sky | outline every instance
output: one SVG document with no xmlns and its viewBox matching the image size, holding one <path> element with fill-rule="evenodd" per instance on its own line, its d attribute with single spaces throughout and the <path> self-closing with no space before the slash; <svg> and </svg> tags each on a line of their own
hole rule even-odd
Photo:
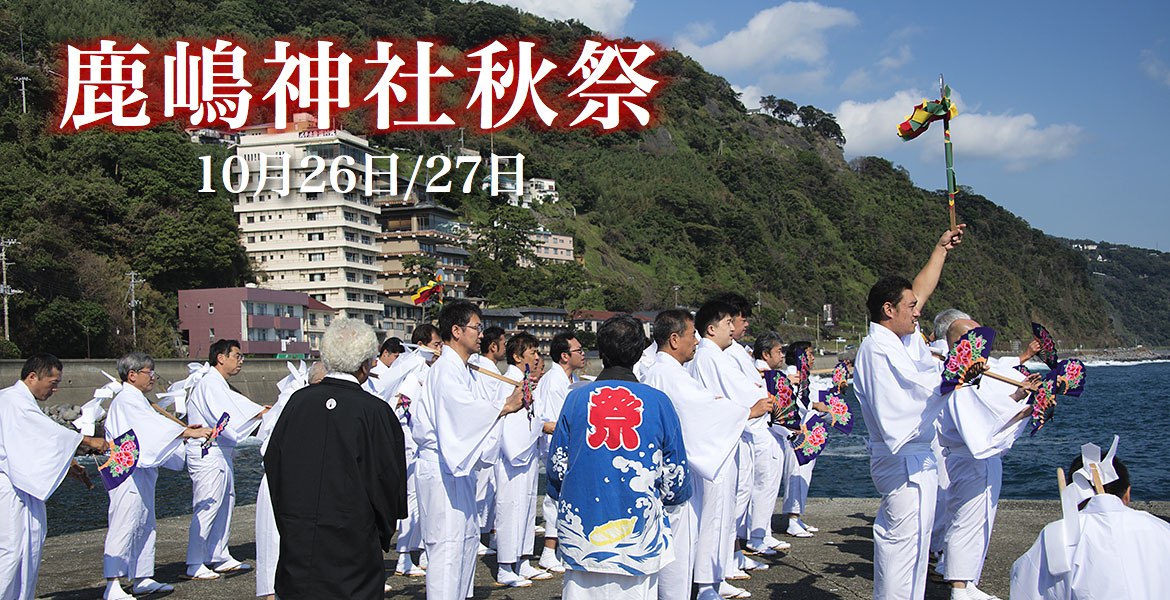
<svg viewBox="0 0 1170 600">
<path fill-rule="evenodd" d="M 1048 233 L 1170 251 L 1170 190 L 1160 177 L 1169 170 L 1170 99 L 1170 3 L 1147 0 L 1115 3 L 1035 2 L 931 3 L 894 1 L 818 2 L 777 2 L 734 0 L 495 0 L 550 19 L 575 18 L 608 35 L 654 41 L 693 57 L 709 71 L 728 79 L 750 109 L 768 94 L 834 113 L 846 137 L 845 158 L 876 154 L 908 169 L 916 185 L 931 190 L 946 188 L 941 125 L 908 143 L 896 137 L 896 127 L 922 99 L 937 96 L 940 72 L 954 91 L 960 115 L 951 122 L 957 180 Z"/>
</svg>

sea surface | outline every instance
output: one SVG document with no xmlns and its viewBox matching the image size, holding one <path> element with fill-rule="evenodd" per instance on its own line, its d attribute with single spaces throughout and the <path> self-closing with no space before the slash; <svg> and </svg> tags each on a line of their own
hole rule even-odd
<svg viewBox="0 0 1170 600">
<path fill-rule="evenodd" d="M 1002 497 L 1016 499 L 1056 499 L 1055 468 L 1068 466 L 1079 453 L 1081 444 L 1092 441 L 1106 452 L 1114 434 L 1121 436 L 1118 455 L 1130 469 L 1134 500 L 1170 500 L 1170 384 L 1170 362 L 1088 364 L 1086 389 L 1079 398 L 1061 398 L 1054 419 L 1032 438 L 1025 433 L 1004 458 Z M 852 390 L 846 397 L 857 418 L 852 434 L 831 433 L 829 444 L 818 460 L 810 487 L 811 497 L 878 497 L 869 475 L 868 457 L 865 450 L 866 428 Z M 93 457 L 79 458 L 88 468 L 97 487 L 88 491 L 75 480 L 67 479 L 47 502 L 48 534 L 54 535 L 107 527 L 108 496 L 101 487 Z M 191 484 L 186 472 L 161 469 L 155 498 L 157 518 L 191 514 Z M 237 504 L 254 504 L 262 470 L 259 442 L 252 438 L 237 447 L 235 462 L 235 490 Z M 234 527 L 253 528 L 253 523 L 233 523 Z M 272 402 L 275 398 L 254 400 Z"/>
</svg>

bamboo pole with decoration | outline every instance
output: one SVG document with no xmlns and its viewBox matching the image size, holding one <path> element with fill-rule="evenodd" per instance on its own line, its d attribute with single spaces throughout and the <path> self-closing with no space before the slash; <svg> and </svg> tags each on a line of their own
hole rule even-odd
<svg viewBox="0 0 1170 600">
<path fill-rule="evenodd" d="M 949 122 L 958 114 L 957 107 L 950 99 L 951 91 L 940 73 L 940 92 L 938 100 L 925 100 L 914 108 L 913 112 L 898 127 L 898 135 L 904 141 L 912 140 L 926 131 L 932 122 L 942 120 L 944 129 L 944 149 L 947 179 L 948 205 L 951 231 L 957 230 L 955 199 L 957 185 L 954 173 L 953 154 Z"/>
</svg>

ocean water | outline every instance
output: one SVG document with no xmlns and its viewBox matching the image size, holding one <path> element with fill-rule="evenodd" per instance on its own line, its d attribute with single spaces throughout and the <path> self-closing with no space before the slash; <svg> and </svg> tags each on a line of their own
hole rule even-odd
<svg viewBox="0 0 1170 600">
<path fill-rule="evenodd" d="M 1067 468 L 1085 442 L 1097 443 L 1106 452 L 1114 434 L 1121 436 L 1118 455 L 1129 467 L 1135 500 L 1170 500 L 1170 398 L 1170 362 L 1088 364 L 1086 389 L 1080 398 L 1061 398 L 1054 419 L 1033 437 L 1023 436 L 1004 458 L 1002 498 L 1020 499 L 1056 499 L 1055 468 Z M 868 456 L 865 449 L 866 428 L 852 390 L 846 397 L 857 418 L 852 434 L 831 433 L 828 446 L 818 460 L 810 487 L 811 497 L 878 497 L 869 475 Z M 101 487 L 93 457 L 81 458 L 98 487 L 88 491 L 74 479 L 65 480 L 47 503 L 49 536 L 107 527 L 108 496 Z M 191 513 L 191 484 L 186 472 L 162 470 L 156 493 L 156 511 L 158 519 Z M 238 446 L 235 461 L 235 489 L 237 505 L 254 503 L 262 471 L 259 443 L 253 438 Z M 253 523 L 234 523 L 234 527 L 252 527 Z"/>
</svg>

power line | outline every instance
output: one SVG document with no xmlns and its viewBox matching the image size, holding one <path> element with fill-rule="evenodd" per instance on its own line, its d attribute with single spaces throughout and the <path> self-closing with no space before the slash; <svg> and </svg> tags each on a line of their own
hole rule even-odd
<svg viewBox="0 0 1170 600">
<path fill-rule="evenodd" d="M 5 339 L 10 339 L 9 320 L 9 296 L 17 294 L 23 293 L 23 290 L 13 289 L 7 283 L 7 268 L 10 263 L 6 260 L 8 247 L 12 246 L 19 245 L 19 241 L 10 238 L 0 239 L 0 271 L 2 271 L 2 280 L 0 280 L 0 295 L 3 295 L 4 329 L 4 335 Z"/>
</svg>

